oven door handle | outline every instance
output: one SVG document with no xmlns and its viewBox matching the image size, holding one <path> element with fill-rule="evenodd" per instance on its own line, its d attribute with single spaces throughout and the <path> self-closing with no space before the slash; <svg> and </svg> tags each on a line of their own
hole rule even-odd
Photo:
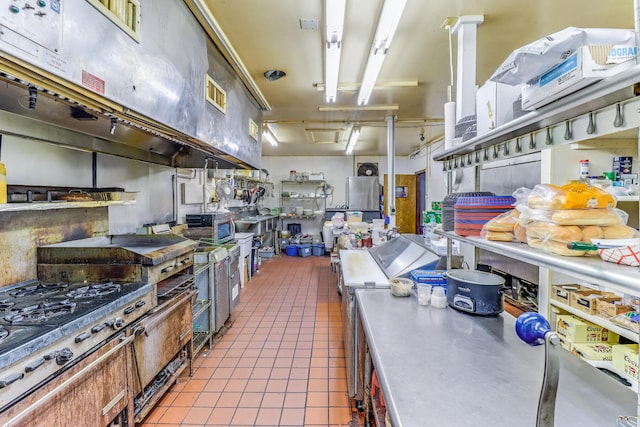
<svg viewBox="0 0 640 427">
<path fill-rule="evenodd" d="M 197 289 L 193 289 L 188 292 L 181 294 L 176 297 L 176 301 L 169 308 L 165 310 L 154 310 L 153 314 L 162 313 L 164 316 L 157 317 L 150 322 L 146 324 L 142 325 L 145 329 L 145 333 L 150 330 L 154 328 L 157 324 L 164 321 L 169 314 L 178 309 L 182 302 L 179 300 L 184 299 L 190 299 L 194 295 L 195 295 L 200 291 Z"/>
<path fill-rule="evenodd" d="M 22 418 L 40 406 L 53 396 L 71 385 L 82 376 L 104 361 L 116 352 L 132 342 L 135 337 L 132 335 L 127 337 L 121 338 L 121 341 L 114 347 L 66 380 L 19 413 L 5 424 L 5 426 L 10 426 L 16 424 Z"/>
</svg>

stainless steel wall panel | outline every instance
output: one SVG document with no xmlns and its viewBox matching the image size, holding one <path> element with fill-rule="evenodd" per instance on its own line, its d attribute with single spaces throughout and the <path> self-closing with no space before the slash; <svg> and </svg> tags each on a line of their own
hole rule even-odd
<svg viewBox="0 0 640 427">
<path fill-rule="evenodd" d="M 61 0 L 62 28 L 61 44 L 56 52 L 56 44 L 45 43 L 49 48 L 37 44 L 41 37 L 31 36 L 32 40 L 16 32 L 12 40 L 0 36 L 0 53 L 5 52 L 75 84 L 124 107 L 123 116 L 130 112 L 163 124 L 187 136 L 184 142 L 214 153 L 213 147 L 256 168 L 260 167 L 261 145 L 248 135 L 249 117 L 259 124 L 262 117 L 259 107 L 222 57 L 208 41 L 208 37 L 182 1 L 142 0 L 139 44 L 85 0 Z M 223 115 L 206 103 L 204 93 L 206 72 L 213 72 L 227 93 L 227 114 Z M 95 135 L 108 128 L 103 119 L 89 123 L 73 123 L 73 129 Z M 139 137 L 136 145 L 155 151 L 154 136 L 149 135 L 141 141 Z M 28 116 L 35 115 L 23 106 L 9 105 L 1 108 Z M 69 118 L 66 109 L 61 116 L 48 115 L 46 122 L 58 125 Z M 7 22 L 8 9 L 1 9 L 0 24 Z M 121 129 L 108 139 L 128 138 Z M 172 155 L 167 150 L 163 148 L 163 155 Z M 193 144 L 194 137 L 203 143 Z M 131 138 L 123 141 L 131 145 Z"/>
</svg>

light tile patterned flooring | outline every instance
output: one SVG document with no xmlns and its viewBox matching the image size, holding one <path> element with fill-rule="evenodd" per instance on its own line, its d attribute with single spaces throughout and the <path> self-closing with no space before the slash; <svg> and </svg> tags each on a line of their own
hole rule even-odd
<svg viewBox="0 0 640 427">
<path fill-rule="evenodd" d="M 352 407 L 347 395 L 346 375 L 339 296 L 336 289 L 337 273 L 331 272 L 329 257 L 287 257 L 285 254 L 263 261 L 260 271 L 247 283 L 241 293 L 241 301 L 233 314 L 231 326 L 210 351 L 205 348 L 194 361 L 193 377 L 186 377 L 172 388 L 146 418 L 141 426 L 231 426 L 362 427 L 362 417 Z"/>
</svg>

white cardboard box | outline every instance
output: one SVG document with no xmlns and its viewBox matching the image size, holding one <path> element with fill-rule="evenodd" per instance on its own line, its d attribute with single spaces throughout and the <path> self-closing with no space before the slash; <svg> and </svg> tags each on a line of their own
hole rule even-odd
<svg viewBox="0 0 640 427">
<path fill-rule="evenodd" d="M 514 114 L 513 105 L 521 94 L 522 89 L 521 85 L 514 86 L 491 81 L 487 81 L 477 90 L 476 95 L 477 135 L 481 135 L 504 124 L 509 122 L 514 119 Z"/>
<path fill-rule="evenodd" d="M 527 110 L 533 110 L 600 80 L 611 76 L 634 65 L 635 61 L 627 61 L 619 63 L 607 63 L 610 51 L 623 49 L 619 46 L 605 45 L 601 46 L 583 46 L 563 62 L 525 85 L 522 90 L 522 109 Z M 634 48 L 625 48 L 630 50 Z"/>
</svg>

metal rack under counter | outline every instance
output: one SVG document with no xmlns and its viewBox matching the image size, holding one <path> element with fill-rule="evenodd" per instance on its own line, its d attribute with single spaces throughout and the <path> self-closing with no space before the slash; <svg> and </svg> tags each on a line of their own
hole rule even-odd
<svg viewBox="0 0 640 427">
<path fill-rule="evenodd" d="M 522 243 L 511 243 L 491 241 L 478 237 L 465 237 L 449 232 L 435 229 L 434 233 L 458 241 L 517 260 L 564 273 L 589 282 L 596 281 L 600 284 L 613 287 L 634 294 L 640 294 L 640 268 L 624 266 L 606 262 L 597 257 L 567 257 L 550 254 L 538 249 L 532 248 Z"/>
</svg>

